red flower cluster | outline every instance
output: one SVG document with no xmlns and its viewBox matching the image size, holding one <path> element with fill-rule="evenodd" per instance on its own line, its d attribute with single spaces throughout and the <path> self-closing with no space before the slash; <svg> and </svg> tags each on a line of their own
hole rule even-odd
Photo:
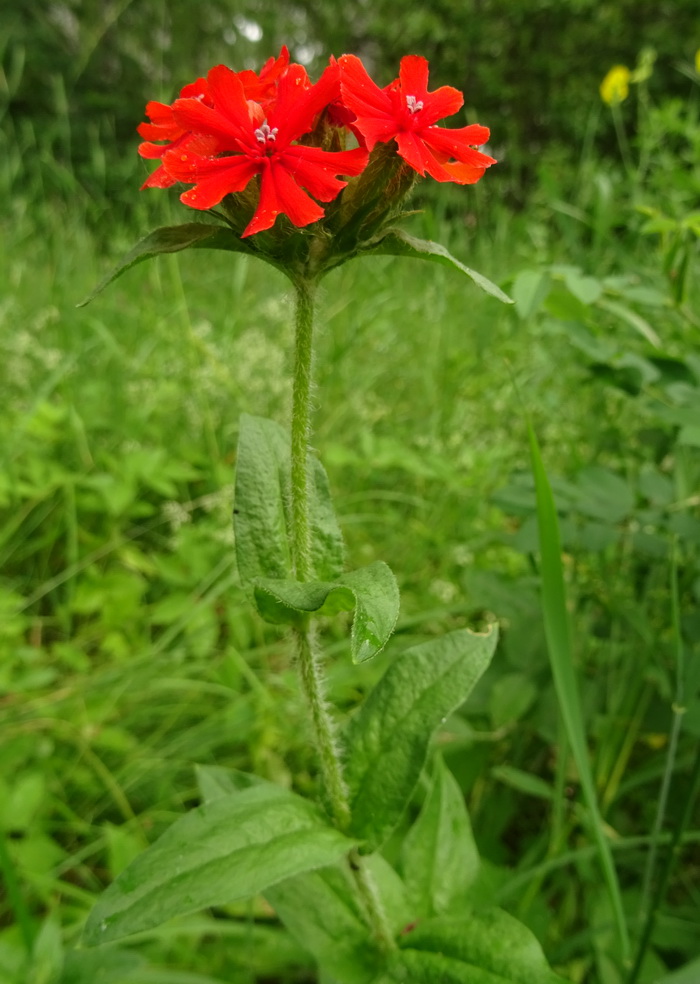
<svg viewBox="0 0 700 984">
<path fill-rule="evenodd" d="M 461 109 L 463 95 L 449 86 L 428 93 L 428 63 L 422 56 L 403 57 L 398 78 L 383 90 L 372 81 L 358 57 L 347 55 L 332 60 L 317 82 L 312 84 L 303 66 L 290 62 L 289 52 L 283 47 L 278 59 L 270 59 L 260 72 L 235 72 L 221 64 L 211 69 L 207 76 L 185 87 L 171 106 L 151 101 L 145 109 L 151 123 L 142 123 L 137 130 L 147 140 L 138 147 L 141 156 L 162 161 L 142 187 L 167 187 L 179 181 L 195 186 L 181 195 L 183 203 L 205 211 L 220 203 L 226 195 L 243 191 L 255 176 L 261 176 L 258 205 L 242 236 L 247 236 L 271 228 L 280 214 L 285 214 L 295 226 L 302 227 L 321 219 L 325 212 L 318 202 L 331 202 L 348 183 L 338 176 L 355 177 L 363 171 L 376 144 L 396 141 L 398 155 L 419 174 L 462 184 L 475 183 L 495 160 L 474 149 L 488 140 L 489 130 L 476 124 L 451 131 L 434 124 Z M 350 149 L 328 150 L 328 126 L 336 127 L 339 136 L 330 145 L 344 146 L 346 133 L 352 133 L 360 146 Z"/>
</svg>

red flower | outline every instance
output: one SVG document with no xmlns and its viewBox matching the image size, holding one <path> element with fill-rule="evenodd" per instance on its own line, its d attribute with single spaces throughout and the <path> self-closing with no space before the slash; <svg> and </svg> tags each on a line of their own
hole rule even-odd
<svg viewBox="0 0 700 984">
<path fill-rule="evenodd" d="M 384 89 L 380 89 L 368 75 L 360 59 L 351 54 L 340 57 L 342 98 L 344 105 L 356 114 L 355 126 L 362 134 L 370 152 L 378 142 L 396 141 L 399 155 L 415 170 L 423 176 L 427 173 L 440 182 L 453 181 L 460 184 L 474 184 L 496 160 L 472 148 L 486 142 L 490 136 L 487 128 L 477 125 L 451 130 L 433 125 L 438 121 L 458 111 L 463 104 L 463 94 L 451 87 L 442 87 L 432 92 L 427 91 L 429 73 L 427 59 L 412 54 L 401 59 L 399 78 Z"/>
<path fill-rule="evenodd" d="M 247 236 L 272 227 L 278 215 L 286 214 L 294 225 L 301 227 L 320 219 L 325 212 L 305 191 L 324 203 L 333 200 L 346 184 L 337 175 L 357 175 L 365 168 L 368 155 L 363 149 L 333 152 L 294 142 L 311 130 L 318 115 L 339 93 L 339 71 L 333 62 L 315 85 L 311 85 L 302 66 L 290 64 L 275 81 L 276 97 L 260 103 L 249 98 L 240 76 L 222 65 L 213 68 L 206 77 L 213 106 L 197 99 L 179 99 L 173 105 L 174 119 L 179 126 L 193 134 L 216 140 L 219 152 L 231 152 L 233 156 L 211 157 L 186 148 L 171 149 L 163 156 L 164 166 L 172 179 L 196 185 L 180 197 L 184 203 L 198 209 L 210 209 L 230 193 L 242 191 L 256 174 L 261 176 L 260 197 L 257 209 L 242 235 Z"/>
</svg>

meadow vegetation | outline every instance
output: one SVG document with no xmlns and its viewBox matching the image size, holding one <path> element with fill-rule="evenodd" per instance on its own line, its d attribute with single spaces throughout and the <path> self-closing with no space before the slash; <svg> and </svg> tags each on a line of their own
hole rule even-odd
<svg viewBox="0 0 700 984">
<path fill-rule="evenodd" d="M 445 243 L 456 256 L 501 285 L 516 302 L 505 308 L 445 269 L 388 257 L 353 262 L 323 281 L 313 439 L 327 470 L 353 568 L 382 558 L 398 576 L 403 606 L 395 637 L 374 664 L 353 666 L 336 622 L 327 627 L 330 697 L 341 718 L 350 714 L 398 650 L 452 628 L 500 623 L 503 636 L 495 659 L 469 702 L 441 728 L 438 744 L 465 797 L 482 861 L 483 891 L 533 929 L 554 968 L 571 982 L 617 984 L 629 979 L 616 962 L 612 918 L 553 681 L 545 636 L 535 490 L 528 441 L 528 420 L 537 435 L 558 511 L 574 652 L 595 785 L 635 947 L 652 912 L 639 981 L 687 984 L 700 978 L 700 826 L 695 804 L 700 729 L 700 385 L 698 254 L 700 231 L 700 67 L 686 57 L 669 88 L 655 85 L 654 62 L 646 57 L 625 101 L 606 107 L 595 88 L 582 94 L 578 145 L 551 144 L 520 182 L 523 148 L 474 188 L 418 188 L 410 231 Z M 246 257 L 193 251 L 135 267 L 86 308 L 75 307 L 137 237 L 155 225 L 187 220 L 175 195 L 137 193 L 145 172 L 131 141 L 113 158 L 122 186 L 114 199 L 95 190 L 112 163 L 96 130 L 80 150 L 92 159 L 89 182 L 41 133 L 16 117 L 6 122 L 1 170 L 0 357 L 0 613 L 0 981 L 15 984 L 196 984 L 313 981 L 313 964 L 261 899 L 177 920 L 117 948 L 105 977 L 93 976 L 71 956 L 88 911 L 104 886 L 175 817 L 198 800 L 195 765 L 220 765 L 250 771 L 310 794 L 318 780 L 298 688 L 282 633 L 254 618 L 237 577 L 230 522 L 239 413 L 284 419 L 290 397 L 290 294 L 284 277 Z M 498 118 L 481 119 L 500 143 Z M 59 139 L 71 142 L 67 119 Z"/>
</svg>

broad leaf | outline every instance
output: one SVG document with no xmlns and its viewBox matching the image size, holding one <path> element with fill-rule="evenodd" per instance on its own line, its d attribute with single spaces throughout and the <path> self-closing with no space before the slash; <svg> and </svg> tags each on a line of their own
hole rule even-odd
<svg viewBox="0 0 700 984">
<path fill-rule="evenodd" d="M 264 784 L 218 798 L 184 815 L 126 869 L 99 899 L 88 920 L 83 941 L 91 946 L 154 927 L 175 916 L 253 896 L 274 884 L 296 874 L 333 863 L 352 847 L 352 842 L 328 825 L 320 811 L 311 803 L 280 787 Z"/>
<path fill-rule="evenodd" d="M 439 755 L 436 760 L 432 786 L 418 818 L 406 835 L 401 850 L 401 868 L 415 917 L 426 917 L 448 913 L 465 907 L 469 889 L 478 874 L 479 859 L 461 789 Z"/>
<path fill-rule="evenodd" d="M 85 306 L 107 286 L 132 267 L 145 260 L 161 254 L 178 252 L 190 248 L 210 248 L 244 253 L 250 255 L 257 255 L 255 250 L 226 226 L 194 222 L 176 226 L 162 227 L 153 231 L 138 242 L 123 258 L 119 263 L 77 307 Z"/>
<path fill-rule="evenodd" d="M 486 635 L 460 630 L 408 650 L 392 664 L 351 722 L 346 735 L 347 759 L 346 776 L 350 791 L 353 834 L 366 842 L 365 849 L 372 850 L 381 845 L 399 820 L 412 794 L 426 760 L 430 738 L 440 724 L 463 703 L 490 662 L 497 640 L 497 631 L 493 629 Z"/>
<path fill-rule="evenodd" d="M 258 611 L 265 620 L 274 624 L 297 624 L 309 615 L 334 615 L 341 611 L 355 611 L 351 634 L 351 653 L 354 662 L 359 663 L 376 655 L 384 646 L 393 632 L 399 614 L 399 592 L 395 577 L 384 562 L 377 562 L 369 566 L 340 576 L 333 582 L 304 582 L 258 578 L 254 583 L 254 599 Z"/>
<path fill-rule="evenodd" d="M 514 302 L 496 285 L 481 274 L 468 267 L 452 256 L 446 248 L 438 243 L 417 238 L 399 228 L 392 228 L 371 247 L 363 251 L 363 253 L 378 253 L 405 256 L 433 261 L 457 270 L 466 275 L 479 287 L 487 293 L 504 303 L 510 304 Z"/>
<path fill-rule="evenodd" d="M 243 584 L 250 590 L 256 577 L 283 579 L 293 577 L 289 546 L 290 460 L 289 435 L 280 425 L 269 419 L 244 414 L 241 418 L 237 453 L 234 520 L 238 569 Z M 325 471 L 318 458 L 310 457 L 310 506 L 312 562 L 317 578 L 332 581 L 343 571 L 343 540 L 334 512 Z"/>
<path fill-rule="evenodd" d="M 563 980 L 549 968 L 538 941 L 526 927 L 504 911 L 493 909 L 482 911 L 472 911 L 467 917 L 453 918 L 442 917 L 422 923 L 402 937 L 401 949 L 390 961 L 387 971 L 379 975 L 373 984 L 564 984 Z"/>
</svg>

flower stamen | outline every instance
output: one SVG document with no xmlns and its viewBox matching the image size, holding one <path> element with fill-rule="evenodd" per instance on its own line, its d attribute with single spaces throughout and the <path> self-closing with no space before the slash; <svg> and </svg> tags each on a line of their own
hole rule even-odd
<svg viewBox="0 0 700 984">
<path fill-rule="evenodd" d="M 258 142 L 263 145 L 275 142 L 278 131 L 277 127 L 270 128 L 269 124 L 265 120 L 259 128 L 255 129 L 254 134 Z"/>
<path fill-rule="evenodd" d="M 409 114 L 414 115 L 421 111 L 424 107 L 424 103 L 422 100 L 418 100 L 414 95 L 406 95 L 406 102 Z"/>
</svg>

